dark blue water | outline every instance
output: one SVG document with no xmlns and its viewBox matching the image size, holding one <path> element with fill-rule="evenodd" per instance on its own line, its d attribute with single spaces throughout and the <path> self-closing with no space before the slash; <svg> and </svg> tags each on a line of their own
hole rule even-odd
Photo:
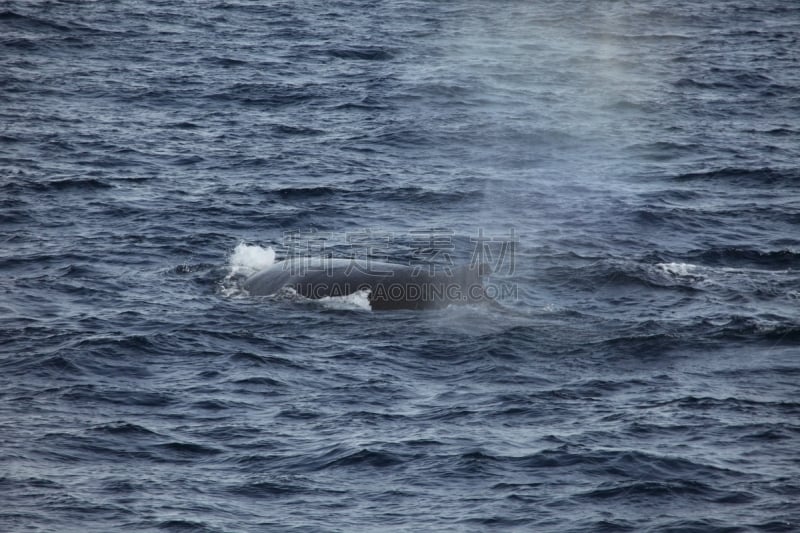
<svg viewBox="0 0 800 533">
<path fill-rule="evenodd" d="M 146 1 L 0 1 L 0 531 L 797 531 L 800 527 L 800 8 L 794 0 L 503 2 Z M 260 266 L 272 247 L 279 259 L 304 245 L 310 254 L 461 264 L 483 245 L 488 238 L 502 307 L 473 306 L 428 312 L 372 312 L 352 303 L 249 297 L 240 287 L 243 274 Z"/>
</svg>

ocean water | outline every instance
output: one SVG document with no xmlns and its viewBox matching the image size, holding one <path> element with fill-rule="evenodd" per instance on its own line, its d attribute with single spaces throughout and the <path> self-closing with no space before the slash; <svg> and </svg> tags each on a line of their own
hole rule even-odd
<svg viewBox="0 0 800 533">
<path fill-rule="evenodd" d="M 0 0 L 0 531 L 725 531 L 800 531 L 800 6 L 793 0 L 503 2 L 132 0 L 93 2 Z M 249 296 L 240 285 L 246 274 L 296 253 L 322 257 L 359 257 L 445 267 L 486 253 L 499 306 L 467 306 L 427 312 L 372 312 L 361 295 L 324 301 Z"/>
</svg>

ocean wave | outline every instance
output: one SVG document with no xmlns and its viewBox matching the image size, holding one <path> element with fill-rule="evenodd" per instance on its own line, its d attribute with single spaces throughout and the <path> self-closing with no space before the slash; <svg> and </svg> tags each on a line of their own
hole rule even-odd
<svg viewBox="0 0 800 533">
<path fill-rule="evenodd" d="M 579 495 L 579 499 L 596 500 L 622 499 L 626 501 L 642 498 L 652 498 L 662 500 L 686 499 L 699 500 L 715 503 L 741 504 L 754 502 L 758 499 L 754 494 L 744 491 L 728 491 L 716 489 L 709 485 L 700 481 L 692 481 L 678 480 L 676 481 L 641 481 L 617 483 L 608 483 L 601 487 L 591 490 Z"/>
<path fill-rule="evenodd" d="M 659 141 L 647 143 L 636 143 L 625 148 L 644 159 L 655 161 L 667 161 L 695 155 L 702 152 L 707 149 L 703 144 L 697 143 L 683 143 L 668 141 Z M 680 191 L 686 194 L 691 194 L 695 191 Z M 670 193 L 679 194 L 678 190 Z"/>
<path fill-rule="evenodd" d="M 227 490 L 234 495 L 254 498 L 275 497 L 296 497 L 299 495 L 312 495 L 317 492 L 324 493 L 329 491 L 321 489 L 313 489 L 308 487 L 308 482 L 304 480 L 289 478 L 283 479 L 253 481 L 231 487 Z M 328 488 L 331 493 L 338 492 Z"/>
<path fill-rule="evenodd" d="M 71 31 L 70 27 L 53 21 L 28 15 L 24 15 L 10 10 L 4 10 L 0 12 L 0 24 L 9 25 L 13 24 L 13 28 L 23 28 L 27 30 L 37 30 L 42 29 L 55 30 L 61 32 Z"/>
<path fill-rule="evenodd" d="M 631 260 L 627 261 L 611 259 L 595 262 L 586 266 L 570 267 L 565 266 L 549 267 L 543 270 L 548 278 L 558 279 L 577 289 L 588 290 L 592 292 L 609 291 L 627 286 L 654 289 L 665 289 L 692 292 L 703 289 L 702 283 L 706 278 L 694 264 L 673 262 L 653 264 Z"/>
<path fill-rule="evenodd" d="M 207 99 L 233 101 L 248 105 L 275 107 L 302 104 L 313 100 L 325 98 L 328 96 L 321 85 L 316 83 L 296 84 L 262 83 L 236 83 L 227 87 L 222 91 L 205 95 Z"/>
<path fill-rule="evenodd" d="M 680 174 L 673 178 L 678 182 L 719 182 L 732 185 L 759 187 L 768 186 L 797 186 L 800 182 L 800 172 L 796 169 L 781 169 L 768 167 L 756 168 L 727 167 L 718 169 Z"/>
<path fill-rule="evenodd" d="M 114 188 L 114 185 L 103 179 L 78 177 L 65 178 L 37 181 L 11 182 L 2 185 L 2 189 L 13 192 L 20 192 L 26 190 L 41 192 L 72 190 L 82 190 L 87 191 L 109 189 Z"/>
<path fill-rule="evenodd" d="M 777 250 L 766 250 L 747 247 L 716 247 L 711 249 L 701 250 L 692 250 L 683 256 L 689 261 L 709 266 L 772 270 L 800 270 L 800 251 L 787 249 Z"/>
<path fill-rule="evenodd" d="M 325 50 L 325 53 L 335 58 L 350 60 L 373 61 L 385 61 L 393 59 L 396 54 L 394 51 L 384 48 L 370 47 L 354 47 L 352 48 L 335 48 Z"/>
<path fill-rule="evenodd" d="M 800 412 L 800 402 L 766 400 L 731 397 L 720 398 L 708 396 L 686 396 L 669 400 L 653 402 L 646 406 L 646 408 L 662 408 L 666 406 L 676 407 L 683 411 L 736 411 L 747 412 L 776 410 L 781 413 L 788 414 Z"/>
<path fill-rule="evenodd" d="M 115 421 L 94 426 L 89 430 L 92 432 L 106 433 L 112 435 L 154 436 L 158 436 L 159 434 L 144 427 L 133 423 L 122 421 Z"/>
</svg>

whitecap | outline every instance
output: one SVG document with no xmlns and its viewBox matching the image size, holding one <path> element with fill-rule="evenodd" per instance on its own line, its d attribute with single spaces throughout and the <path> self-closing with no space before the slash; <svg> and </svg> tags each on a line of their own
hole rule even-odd
<svg viewBox="0 0 800 533">
<path fill-rule="evenodd" d="M 672 263 L 659 263 L 654 266 L 663 273 L 675 276 L 694 276 L 698 266 L 692 264 L 671 262 Z"/>
</svg>

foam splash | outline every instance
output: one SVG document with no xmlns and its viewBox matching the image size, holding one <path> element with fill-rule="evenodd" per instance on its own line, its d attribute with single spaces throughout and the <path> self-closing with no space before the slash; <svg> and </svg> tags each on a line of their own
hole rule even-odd
<svg viewBox="0 0 800 533">
<path fill-rule="evenodd" d="M 345 296 L 324 297 L 318 300 L 321 303 L 326 307 L 333 309 L 351 309 L 372 310 L 368 297 L 370 292 L 368 288 L 364 290 L 360 290 Z"/>
<path fill-rule="evenodd" d="M 275 250 L 271 247 L 264 248 L 257 245 L 249 245 L 241 241 L 235 248 L 228 261 L 230 272 L 228 277 L 241 276 L 249 276 L 265 268 L 272 266 L 275 262 Z"/>
<path fill-rule="evenodd" d="M 240 280 L 274 264 L 275 262 L 275 250 L 271 247 L 263 247 L 256 245 L 249 245 L 241 241 L 234 249 L 228 259 L 228 264 L 229 272 L 220 283 L 220 289 L 222 294 L 227 297 L 232 297 L 247 294 L 241 287 Z"/>
</svg>

